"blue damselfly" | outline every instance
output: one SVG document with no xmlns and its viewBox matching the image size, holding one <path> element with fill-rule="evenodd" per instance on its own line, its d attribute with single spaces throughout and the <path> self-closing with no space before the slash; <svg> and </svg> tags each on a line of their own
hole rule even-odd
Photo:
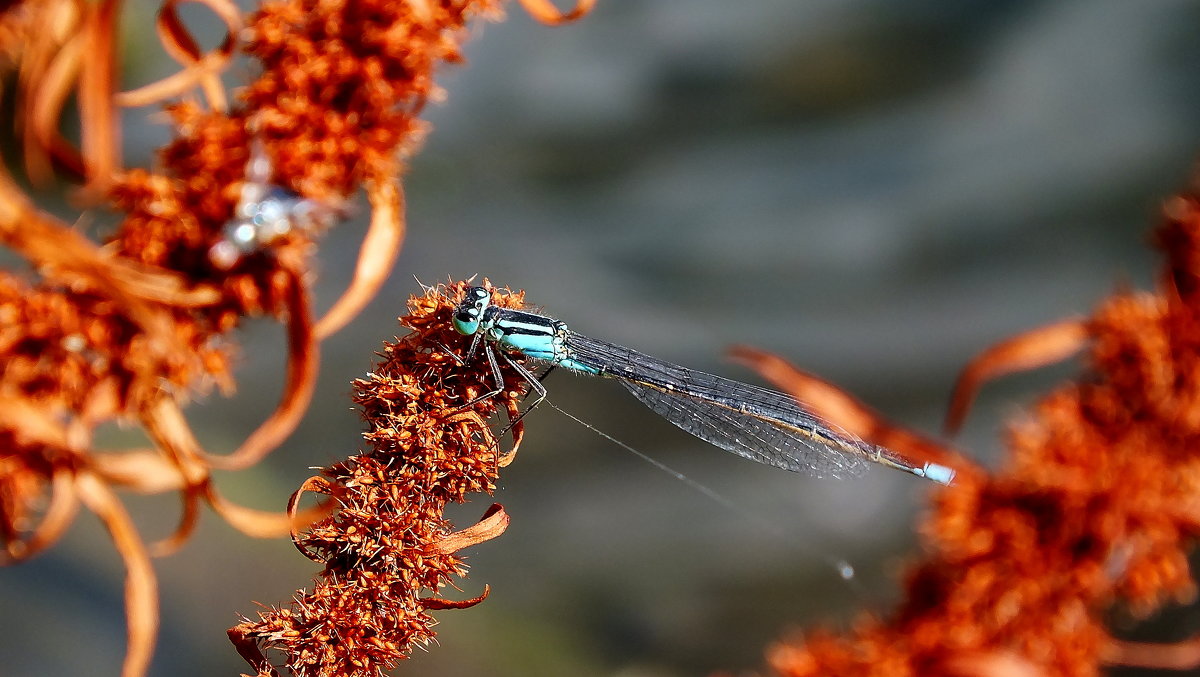
<svg viewBox="0 0 1200 677">
<path fill-rule="evenodd" d="M 578 373 L 616 379 L 646 406 L 680 428 L 713 445 L 753 461 L 780 468 L 825 477 L 848 477 L 860 475 L 871 461 L 944 484 L 952 482 L 954 470 L 935 463 L 914 464 L 887 448 L 870 444 L 833 428 L 787 394 L 676 365 L 631 349 L 571 332 L 565 323 L 541 314 L 499 307 L 491 303 L 491 292 L 485 287 L 468 287 L 453 313 L 453 325 L 460 334 L 473 337 L 468 356 L 476 354 L 481 345 L 498 384 L 503 383 L 493 344 L 499 348 L 499 355 L 525 378 L 536 397 L 528 412 L 547 396 L 540 379 L 507 353 L 514 353 Z"/>
</svg>

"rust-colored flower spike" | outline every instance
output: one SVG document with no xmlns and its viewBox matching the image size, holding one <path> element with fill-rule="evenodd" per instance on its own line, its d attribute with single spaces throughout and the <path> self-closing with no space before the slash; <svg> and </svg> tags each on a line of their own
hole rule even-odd
<svg viewBox="0 0 1200 677">
<path fill-rule="evenodd" d="M 931 553 L 909 572 L 906 601 L 888 618 L 864 616 L 849 633 L 839 635 L 822 629 L 781 641 L 767 652 L 771 671 L 785 677 L 825 675 L 1009 675 L 1090 677 L 1110 664 L 1190 670 L 1200 666 L 1200 637 L 1172 645 L 1135 644 L 1114 639 L 1104 622 L 1115 608 L 1142 618 L 1170 603 L 1194 600 L 1197 589 L 1186 558 L 1200 531 L 1200 341 L 1200 197 L 1194 194 L 1171 199 L 1156 238 L 1168 263 L 1158 293 L 1119 293 L 1103 303 L 1089 320 L 1061 322 L 996 345 L 965 369 L 950 410 L 949 428 L 958 426 L 978 385 L 989 377 L 1052 362 L 1087 348 L 1087 374 L 1042 398 L 1030 414 L 1010 426 L 1008 462 L 993 474 L 964 465 L 954 485 L 938 491 L 934 509 L 922 531 Z M 812 396 L 813 380 L 766 355 L 745 351 L 740 354 L 780 385 Z M 948 454 L 935 443 L 916 436 L 892 435 L 893 441 L 909 439 L 911 454 Z M 871 414 L 856 432 L 895 431 Z M 816 404 L 836 410 L 846 399 L 834 396 Z"/>
<path fill-rule="evenodd" d="M 459 282 L 412 298 L 402 324 L 412 329 L 408 335 L 383 347 L 382 359 L 366 377 L 355 381 L 355 397 L 367 426 L 365 437 L 371 448 L 329 468 L 307 482 L 292 500 L 293 509 L 302 492 L 311 491 L 334 497 L 338 510 L 293 537 L 298 550 L 324 567 L 311 591 L 298 591 L 288 605 L 258 612 L 259 620 L 248 620 L 229 630 L 231 640 L 260 676 L 276 674 L 265 652 L 279 652 L 292 675 L 376 676 L 391 668 L 417 645 L 423 646 L 433 638 L 431 610 L 468 607 L 482 601 L 488 593 L 458 603 L 435 595 L 467 570 L 457 551 L 501 534 L 509 519 L 497 504 L 474 526 L 454 533 L 443 513 L 448 502 L 464 502 L 470 493 L 494 491 L 497 469 L 509 463 L 521 436 L 520 422 L 514 428 L 514 448 L 504 455 L 488 422 L 500 409 L 513 419 L 525 391 L 525 380 L 506 364 L 502 366 L 504 386 L 495 396 L 481 397 L 497 388 L 486 359 L 462 360 L 469 342 L 451 328 L 450 314 L 468 283 Z M 502 307 L 522 307 L 523 294 L 493 289 L 493 303 Z"/>
<path fill-rule="evenodd" d="M 182 65 L 179 73 L 133 90 L 118 93 L 120 0 L 29 0 L 0 4 L 0 75 L 14 74 L 16 125 L 26 180 L 46 185 L 54 172 L 82 182 L 74 198 L 115 207 L 126 215 L 104 244 L 36 208 L 16 179 L 0 166 L 0 243 L 26 259 L 30 273 L 0 275 L 0 562 L 25 560 L 58 540 L 81 504 L 103 520 L 127 566 L 128 649 L 122 675 L 136 677 L 147 670 L 157 628 L 156 584 L 148 555 L 169 552 L 187 540 L 204 502 L 245 533 L 263 536 L 284 533 L 307 517 L 247 510 L 224 500 L 211 483 L 212 468 L 239 469 L 253 464 L 280 444 L 301 420 L 314 388 L 319 340 L 347 323 L 378 290 L 394 261 L 405 232 L 400 172 L 425 130 L 415 116 L 436 92 L 432 72 L 441 63 L 459 60 L 458 43 L 469 19 L 498 13 L 492 0 L 275 0 L 247 18 L 228 0 L 198 0 L 226 25 L 226 40 L 204 54 L 176 14 L 181 0 L 163 0 L 156 25 L 165 50 Z M 290 348 L 284 397 L 273 414 L 231 454 L 211 455 L 198 444 L 181 409 L 191 395 L 215 385 L 231 392 L 230 331 L 255 314 L 285 322 Z M 362 186 L 372 209 L 354 281 L 323 319 L 312 317 L 310 256 L 317 236 L 345 215 L 344 203 Z M 155 171 L 122 168 L 119 108 L 167 103 L 177 136 L 163 149 Z M 114 491 L 180 492 L 185 505 L 177 531 L 151 548 L 142 541 Z M 91 446 L 93 429 L 111 420 L 142 425 L 154 448 L 100 454 Z M 233 58 L 242 36 L 263 70 L 238 99 L 227 96 L 219 76 Z M 575 18 L 590 8 L 590 0 L 563 14 L 543 0 L 523 0 L 532 15 L 550 24 Z M 72 100 L 79 106 L 78 148 L 63 135 L 64 108 Z"/>
</svg>

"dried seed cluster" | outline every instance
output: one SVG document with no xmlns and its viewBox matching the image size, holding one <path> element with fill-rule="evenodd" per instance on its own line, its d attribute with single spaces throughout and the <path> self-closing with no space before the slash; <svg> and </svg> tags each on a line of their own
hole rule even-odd
<svg viewBox="0 0 1200 677">
<path fill-rule="evenodd" d="M 774 646 L 768 654 L 772 670 L 783 676 L 836 675 L 1042 674 L 1087 677 L 1099 674 L 1105 661 L 1122 663 L 1122 645 L 1106 631 L 1105 614 L 1115 605 L 1144 617 L 1169 602 L 1193 600 L 1197 591 L 1186 557 L 1200 530 L 1197 496 L 1200 489 L 1200 273 L 1200 200 L 1185 196 L 1169 203 L 1166 222 L 1157 234 L 1168 261 L 1159 293 L 1120 293 L 1103 303 L 1086 325 L 1090 343 L 1087 376 L 1044 397 L 1027 418 L 1014 424 L 1009 433 L 1010 458 L 1006 467 L 991 476 L 978 472 L 960 473 L 957 484 L 939 493 L 924 532 L 933 552 L 909 576 L 907 600 L 891 619 L 864 618 L 847 636 L 820 631 Z"/>
<path fill-rule="evenodd" d="M 450 328 L 450 314 L 466 283 L 458 283 L 409 300 L 410 313 L 400 320 L 413 331 L 382 350 L 382 361 L 365 377 L 355 381 L 355 400 L 363 412 L 370 449 L 324 470 L 310 485 L 337 500 L 336 512 L 295 537 L 297 548 L 325 567 L 311 592 L 299 591 L 289 605 L 270 609 L 230 630 L 231 638 L 260 674 L 272 674 L 263 652 L 273 650 L 283 654 L 286 667 L 297 675 L 375 676 L 391 668 L 415 646 L 427 644 L 435 634 L 429 610 L 470 605 L 483 598 L 457 603 L 430 596 L 467 572 L 458 550 L 499 534 L 503 529 L 498 512 L 489 514 L 476 526 L 454 534 L 443 513 L 448 502 L 463 502 L 471 493 L 493 491 L 497 470 L 512 458 L 499 454 L 499 441 L 487 424 L 498 409 L 515 412 L 525 385 L 520 375 L 505 367 L 506 387 L 495 397 L 476 399 L 495 388 L 485 360 L 475 359 L 462 364 L 451 351 L 463 352 L 466 342 Z M 522 295 L 496 290 L 493 303 L 507 307 L 520 307 Z"/>
</svg>

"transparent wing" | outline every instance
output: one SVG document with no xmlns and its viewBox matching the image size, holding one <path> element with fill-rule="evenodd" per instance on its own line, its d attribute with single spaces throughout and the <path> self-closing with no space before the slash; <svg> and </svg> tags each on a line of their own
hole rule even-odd
<svg viewBox="0 0 1200 677">
<path fill-rule="evenodd" d="M 873 448 L 848 435 L 840 434 L 813 414 L 805 410 L 790 395 L 669 363 L 625 347 L 572 333 L 567 340 L 571 359 L 599 370 L 602 375 L 616 378 L 646 406 L 684 430 L 718 447 L 754 461 L 789 470 L 825 477 L 849 478 L 863 474 Z"/>
<path fill-rule="evenodd" d="M 771 422 L 710 402 L 622 379 L 622 384 L 643 403 L 664 418 L 682 429 L 711 444 L 745 458 L 771 466 L 821 477 L 848 478 L 862 475 L 867 464 L 863 457 L 849 454 L 802 432 L 779 427 Z"/>
</svg>

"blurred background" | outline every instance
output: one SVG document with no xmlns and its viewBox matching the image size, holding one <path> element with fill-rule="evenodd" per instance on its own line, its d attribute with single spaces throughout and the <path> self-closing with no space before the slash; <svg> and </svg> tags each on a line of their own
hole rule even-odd
<svg viewBox="0 0 1200 677">
<path fill-rule="evenodd" d="M 217 476 L 222 492 L 248 505 L 275 510 L 311 471 L 359 450 L 361 423 L 348 398 L 350 380 L 370 369 L 379 343 L 405 331 L 395 322 L 418 285 L 478 274 L 517 289 L 574 329 L 693 367 L 756 382 L 756 376 L 724 359 L 726 347 L 740 342 L 769 350 L 842 386 L 901 424 L 936 435 L 956 373 L 978 350 L 1015 333 L 1088 310 L 1117 288 L 1152 286 L 1157 262 L 1147 238 L 1162 199 L 1187 182 L 1200 144 L 1200 5 L 1188 1 L 884 0 L 601 0 L 593 14 L 575 25 L 548 29 L 511 4 L 504 23 L 475 25 L 464 65 L 442 71 L 446 102 L 426 109 L 433 129 L 407 180 L 409 235 L 391 282 L 360 319 L 325 343 L 319 393 L 300 431 L 255 470 Z M 439 612 L 439 643 L 394 672 L 454 676 L 601 675 L 669 677 L 758 669 L 767 644 L 818 622 L 841 629 L 863 608 L 884 612 L 899 598 L 898 575 L 920 549 L 912 528 L 934 486 L 879 469 L 856 481 L 819 480 L 762 467 L 707 446 L 646 411 L 617 384 L 556 373 L 547 382 L 553 402 L 712 489 L 739 507 L 733 511 L 544 406 L 527 420 L 527 440 L 496 496 L 514 518 L 506 535 L 468 551 L 472 571 L 460 598 L 492 585 L 492 597 L 472 610 Z M 125 648 L 121 565 L 98 521 L 85 514 L 61 544 L 29 564 L 0 570 L 0 675 L 116 674 Z M 252 541 L 209 514 L 184 552 L 158 562 L 163 616 L 153 675 L 232 675 L 247 669 L 223 633 L 259 603 L 282 603 L 316 571 L 286 540 Z M 228 453 L 274 408 L 283 378 L 285 335 L 279 326 L 255 322 L 244 328 L 236 397 L 210 396 L 187 410 L 209 450 Z M 1079 367 L 1072 363 L 990 384 L 955 444 L 988 466 L 998 464 L 1003 422 Z M 327 308 L 351 277 L 366 209 L 329 235 L 321 248 L 319 303 Z M 145 83 L 175 69 L 154 41 L 149 9 L 128 20 L 127 82 Z M 177 498 L 128 498 L 148 541 L 169 533 L 177 517 Z M 170 130 L 128 113 L 129 164 L 147 164 Z M 219 26 L 203 9 L 184 5 L 186 21 L 215 45 Z M 1200 628 L 1196 613 L 1184 613 L 1157 637 L 1183 638 Z M 461 526 L 476 520 L 493 499 L 483 497 L 453 513 Z M 249 64 L 230 72 L 231 85 L 249 79 Z M 856 576 L 844 581 L 834 564 L 851 563 Z"/>
</svg>

